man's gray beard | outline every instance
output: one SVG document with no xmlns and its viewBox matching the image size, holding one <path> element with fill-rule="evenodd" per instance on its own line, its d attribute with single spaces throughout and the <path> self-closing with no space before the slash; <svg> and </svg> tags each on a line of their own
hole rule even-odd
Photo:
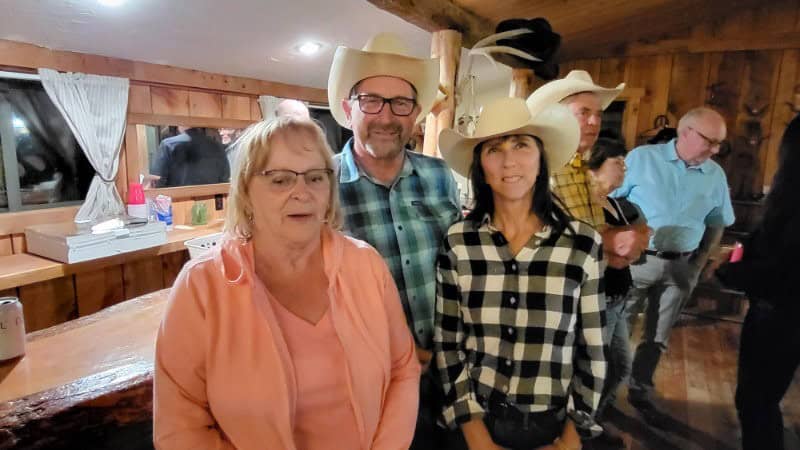
<svg viewBox="0 0 800 450">
<path fill-rule="evenodd" d="M 374 148 L 371 144 L 367 143 L 366 147 L 368 151 L 373 158 L 382 160 L 386 159 L 390 160 L 396 158 L 398 154 L 402 152 L 404 146 L 401 145 L 388 151 L 377 151 L 378 149 Z"/>
</svg>

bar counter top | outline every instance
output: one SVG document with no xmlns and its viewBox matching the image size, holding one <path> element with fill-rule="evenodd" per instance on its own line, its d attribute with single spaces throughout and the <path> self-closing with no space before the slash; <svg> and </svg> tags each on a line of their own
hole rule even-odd
<svg viewBox="0 0 800 450">
<path fill-rule="evenodd" d="M 169 289 L 165 289 L 120 303 L 94 314 L 29 334 L 26 341 L 26 354 L 22 357 L 0 363 L 0 448 L 151 448 L 152 385 L 155 338 L 164 310 Z"/>
</svg>

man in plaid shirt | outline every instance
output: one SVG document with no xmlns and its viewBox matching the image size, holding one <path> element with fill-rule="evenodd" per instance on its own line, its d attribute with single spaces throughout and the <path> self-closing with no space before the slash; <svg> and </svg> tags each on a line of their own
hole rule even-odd
<svg viewBox="0 0 800 450">
<path fill-rule="evenodd" d="M 416 123 L 424 118 L 433 106 L 438 90 L 439 59 L 419 59 L 408 56 L 404 44 L 395 35 L 381 34 L 369 41 L 362 51 L 338 47 L 331 70 L 328 91 L 332 114 L 341 125 L 353 129 L 353 137 L 335 159 L 339 167 L 338 180 L 345 232 L 374 246 L 386 261 L 398 288 L 408 324 L 416 340 L 418 357 L 423 366 L 418 423 L 411 449 L 437 449 L 442 447 L 445 433 L 435 423 L 442 410 L 434 376 L 427 368 L 431 360 L 435 290 L 435 256 L 448 227 L 460 218 L 457 185 L 448 167 L 441 159 L 428 157 L 405 149 Z"/>
<path fill-rule="evenodd" d="M 614 88 L 606 88 L 595 84 L 589 74 L 583 70 L 572 70 L 565 78 L 552 81 L 544 85 L 532 93 L 527 100 L 529 106 L 541 102 L 558 102 L 568 107 L 578 121 L 580 128 L 580 140 L 574 154 L 568 163 L 560 168 L 552 168 L 550 183 L 553 192 L 570 215 L 593 226 L 603 237 L 603 245 L 608 264 L 616 268 L 625 267 L 639 258 L 643 249 L 641 235 L 648 232 L 645 226 L 607 228 L 602 206 L 593 200 L 590 181 L 587 174 L 588 168 L 585 161 L 597 141 L 602 123 L 602 113 L 622 91 L 625 85 L 621 83 Z"/>
</svg>

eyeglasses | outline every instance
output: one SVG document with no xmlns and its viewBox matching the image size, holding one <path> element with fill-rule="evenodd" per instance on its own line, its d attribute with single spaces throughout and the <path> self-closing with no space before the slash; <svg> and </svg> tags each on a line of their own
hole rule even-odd
<svg viewBox="0 0 800 450">
<path fill-rule="evenodd" d="M 360 94 L 350 98 L 358 101 L 359 109 L 366 114 L 379 114 L 383 109 L 385 104 L 389 103 L 392 114 L 398 116 L 409 116 L 413 111 L 416 105 L 416 100 L 412 98 L 402 97 L 385 98 L 377 95 L 367 94 Z"/>
<path fill-rule="evenodd" d="M 708 137 L 694 128 L 692 127 L 687 127 L 691 130 L 692 130 L 706 142 L 707 146 L 709 149 L 721 146 L 723 142 L 724 141 L 720 141 L 712 139 Z"/>
<path fill-rule="evenodd" d="M 291 190 L 297 183 L 298 176 L 303 176 L 305 183 L 310 189 L 322 191 L 330 187 L 330 180 L 333 173 L 332 169 L 325 168 L 323 169 L 313 169 L 303 172 L 298 172 L 290 170 L 269 170 L 260 172 L 259 175 L 264 176 L 270 189 L 277 192 L 283 192 Z"/>
</svg>

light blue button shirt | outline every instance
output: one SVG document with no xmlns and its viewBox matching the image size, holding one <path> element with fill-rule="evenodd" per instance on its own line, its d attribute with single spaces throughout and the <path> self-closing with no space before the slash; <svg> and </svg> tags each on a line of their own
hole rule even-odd
<svg viewBox="0 0 800 450">
<path fill-rule="evenodd" d="M 678 156 L 674 139 L 668 143 L 642 146 L 631 151 L 626 158 L 627 171 L 623 185 L 612 193 L 612 197 L 624 197 L 639 206 L 654 232 L 650 242 L 650 248 L 662 251 L 691 251 L 697 248 L 707 226 L 722 227 L 730 226 L 735 220 L 725 173 L 719 165 L 710 159 L 699 165 L 688 167 Z"/>
</svg>

